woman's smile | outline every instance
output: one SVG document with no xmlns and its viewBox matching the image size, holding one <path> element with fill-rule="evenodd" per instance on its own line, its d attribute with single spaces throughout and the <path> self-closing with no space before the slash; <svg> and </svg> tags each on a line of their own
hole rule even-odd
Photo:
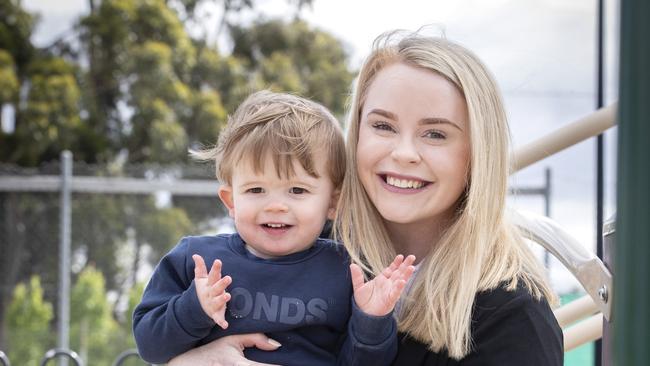
<svg viewBox="0 0 650 366">
<path fill-rule="evenodd" d="M 421 192 L 428 188 L 433 182 L 422 180 L 417 178 L 387 173 L 381 173 L 377 175 L 382 182 L 382 186 L 387 190 L 391 192 L 398 193 L 412 194 Z"/>
</svg>

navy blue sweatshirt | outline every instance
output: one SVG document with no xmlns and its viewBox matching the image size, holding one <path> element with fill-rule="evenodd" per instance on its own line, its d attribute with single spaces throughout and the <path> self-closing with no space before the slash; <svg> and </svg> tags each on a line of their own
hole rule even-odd
<svg viewBox="0 0 650 366">
<path fill-rule="evenodd" d="M 163 363 L 191 349 L 228 335 L 261 332 L 283 344 L 278 350 L 269 352 L 251 348 L 246 349 L 245 356 L 254 361 L 286 365 L 390 365 L 397 351 L 396 325 L 391 313 L 382 317 L 369 316 L 357 308 L 353 301 L 348 257 L 343 247 L 330 240 L 319 239 L 307 250 L 276 259 L 262 259 L 251 254 L 238 234 L 212 236 L 186 237 L 169 253 L 158 264 L 133 315 L 134 333 L 140 356 L 148 362 Z M 229 328 L 222 330 L 202 309 L 195 291 L 193 254 L 200 254 L 209 265 L 216 259 L 222 260 L 222 276 L 230 275 L 233 281 L 227 290 L 232 296 L 225 309 Z"/>
</svg>

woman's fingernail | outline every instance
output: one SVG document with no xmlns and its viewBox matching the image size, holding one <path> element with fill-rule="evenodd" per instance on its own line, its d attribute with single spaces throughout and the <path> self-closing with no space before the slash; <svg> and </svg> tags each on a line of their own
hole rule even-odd
<svg viewBox="0 0 650 366">
<path fill-rule="evenodd" d="M 271 338 L 268 338 L 268 343 L 276 347 L 281 347 L 281 344 L 275 340 Z"/>
</svg>

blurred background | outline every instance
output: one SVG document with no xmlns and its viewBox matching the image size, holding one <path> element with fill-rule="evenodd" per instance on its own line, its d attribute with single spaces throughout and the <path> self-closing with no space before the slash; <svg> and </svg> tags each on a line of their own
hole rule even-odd
<svg viewBox="0 0 650 366">
<path fill-rule="evenodd" d="M 223 0 L 0 0 L 0 178 L 15 179 L 0 190 L 0 349 L 9 355 L 13 365 L 35 365 L 57 341 L 61 196 L 57 188 L 28 188 L 19 177 L 45 182 L 61 173 L 61 152 L 68 149 L 73 155 L 75 177 L 123 177 L 121 192 L 99 186 L 71 194 L 71 235 L 70 346 L 90 365 L 111 365 L 120 352 L 133 347 L 130 315 L 155 264 L 184 235 L 232 231 L 232 225 L 217 198 L 212 166 L 189 161 L 186 149 L 214 144 L 227 116 L 250 92 L 264 88 L 297 93 L 321 102 L 343 121 L 351 84 L 373 41 L 382 32 L 394 29 L 422 30 L 429 35 L 443 35 L 470 48 L 489 66 L 503 91 L 515 146 L 521 146 L 597 109 L 597 0 L 457 0 L 453 1 Z M 537 188 L 547 193 L 511 196 L 511 205 L 551 216 L 590 250 L 596 251 L 596 143 L 590 139 L 513 175 L 511 188 Z M 604 10 L 604 105 L 617 100 L 618 36 L 618 1 L 607 1 Z M 609 218 L 615 212 L 615 128 L 605 134 L 604 217 Z M 561 264 L 538 250 L 539 258 L 546 263 L 553 285 L 565 302 L 582 294 L 579 285 Z M 174 187 L 179 180 L 202 181 L 205 188 L 188 193 L 164 189 L 143 190 L 133 182 L 163 182 Z M 595 365 L 593 345 L 589 344 L 566 354 L 566 365 Z"/>
</svg>

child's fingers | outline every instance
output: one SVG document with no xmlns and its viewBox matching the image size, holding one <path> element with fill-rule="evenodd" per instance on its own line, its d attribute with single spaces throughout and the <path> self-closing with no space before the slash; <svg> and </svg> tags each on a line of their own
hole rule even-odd
<svg viewBox="0 0 650 366">
<path fill-rule="evenodd" d="M 192 258 L 195 264 L 194 272 L 195 276 L 195 278 L 204 278 L 208 277 L 207 269 L 205 263 L 203 259 L 200 255 L 196 254 L 195 253 L 192 257 Z"/>
<path fill-rule="evenodd" d="M 210 271 L 208 275 L 208 286 L 211 286 L 221 279 L 221 273 L 222 263 L 219 259 L 215 259 L 213 263 Z"/>
<path fill-rule="evenodd" d="M 217 281 L 217 283 L 212 286 L 209 291 L 209 296 L 214 297 L 222 295 L 227 287 L 232 283 L 232 279 L 230 276 L 226 276 Z"/>
<path fill-rule="evenodd" d="M 364 285 L 364 279 L 363 274 L 361 268 L 357 265 L 353 263 L 353 264 L 350 265 L 351 279 L 352 281 L 353 291 L 357 291 L 356 290 Z"/>
<path fill-rule="evenodd" d="M 397 270 L 399 272 L 403 275 L 405 275 L 408 269 L 412 266 L 414 270 L 413 264 L 415 260 L 415 256 L 411 255 L 410 255 L 402 262 Z"/>
<path fill-rule="evenodd" d="M 216 319 L 213 318 L 213 319 L 217 325 L 219 325 L 223 330 L 227 329 L 229 324 L 228 323 L 225 319 L 218 318 Z"/>
<path fill-rule="evenodd" d="M 408 266 L 413 265 L 414 261 L 415 263 L 416 257 L 414 255 L 410 255 L 406 257 L 404 261 L 404 264 Z"/>
<path fill-rule="evenodd" d="M 390 278 L 393 272 L 399 268 L 404 259 L 403 255 L 399 254 L 395 258 L 393 262 L 386 268 L 382 271 L 382 273 L 385 277 Z"/>
<path fill-rule="evenodd" d="M 415 267 L 413 266 L 409 266 L 402 272 L 402 276 L 401 276 L 403 280 L 408 281 L 411 277 L 415 271 Z"/>
<path fill-rule="evenodd" d="M 216 311 L 222 310 L 223 306 L 231 299 L 231 295 L 228 293 L 224 293 L 224 294 L 217 296 L 212 303 L 212 308 L 215 312 Z"/>
</svg>

